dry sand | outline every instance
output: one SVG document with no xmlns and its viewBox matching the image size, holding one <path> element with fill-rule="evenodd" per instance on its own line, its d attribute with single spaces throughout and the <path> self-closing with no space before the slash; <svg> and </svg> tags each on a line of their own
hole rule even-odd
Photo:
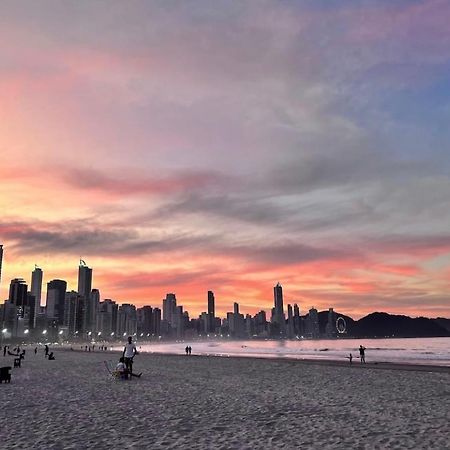
<svg viewBox="0 0 450 450">
<path fill-rule="evenodd" d="M 144 372 L 142 378 L 129 381 L 111 381 L 103 364 L 104 359 L 117 360 L 118 353 L 56 351 L 56 361 L 46 361 L 41 350 L 38 355 L 28 354 L 21 368 L 12 370 L 12 384 L 0 386 L 0 449 L 147 449 L 278 449 L 316 448 L 325 449 L 450 449 L 450 374 L 445 372 L 399 370 L 352 367 L 330 364 L 308 364 L 296 361 L 139 354 L 135 359 L 135 370 Z M 13 358 L 0 356 L 0 366 L 9 365 Z"/>
</svg>

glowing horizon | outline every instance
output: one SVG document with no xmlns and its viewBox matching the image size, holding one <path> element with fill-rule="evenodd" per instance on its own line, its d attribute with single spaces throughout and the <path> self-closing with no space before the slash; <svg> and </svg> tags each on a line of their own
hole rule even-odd
<svg viewBox="0 0 450 450">
<path fill-rule="evenodd" d="M 374 311 L 450 318 L 450 129 L 450 85 L 447 73 L 450 66 L 450 4 L 442 0 L 355 2 L 343 1 L 258 2 L 132 3 L 77 2 L 70 4 L 5 1 L 0 6 L 0 39 L 7 44 L 0 49 L 0 242 L 5 248 L 0 293 L 4 301 L 11 278 L 22 277 L 29 282 L 35 262 L 44 270 L 44 284 L 54 278 L 67 279 L 69 289 L 76 289 L 77 263 L 81 255 L 94 270 L 94 285 L 105 299 L 157 306 L 168 291 L 194 316 L 206 309 L 206 291 L 215 292 L 217 309 L 222 316 L 238 300 L 244 313 L 271 309 L 275 283 L 281 281 L 286 303 L 298 303 L 303 313 L 312 306 L 321 310 L 330 307 L 356 318 Z"/>
</svg>

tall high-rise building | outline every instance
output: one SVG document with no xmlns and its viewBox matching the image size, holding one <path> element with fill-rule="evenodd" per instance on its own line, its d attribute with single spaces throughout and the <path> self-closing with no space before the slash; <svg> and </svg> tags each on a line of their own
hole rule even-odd
<svg viewBox="0 0 450 450">
<path fill-rule="evenodd" d="M 281 284 L 277 282 L 277 284 L 274 288 L 274 306 L 272 319 L 272 323 L 275 323 L 279 329 L 279 333 L 284 334 L 285 328 L 285 317 L 283 303 L 283 293 Z"/>
<path fill-rule="evenodd" d="M 99 304 L 97 313 L 96 318 L 96 331 L 101 333 L 102 337 L 105 339 L 111 338 L 116 335 L 117 322 L 118 306 L 112 299 L 106 299 Z"/>
<path fill-rule="evenodd" d="M 325 329 L 325 333 L 327 338 L 332 338 L 336 337 L 336 330 L 335 323 L 336 319 L 335 318 L 335 314 L 333 308 L 329 308 L 328 315 L 327 323 Z"/>
<path fill-rule="evenodd" d="M 182 338 L 184 334 L 184 321 L 183 310 L 183 306 L 180 305 L 176 307 L 176 308 L 172 318 L 173 322 L 173 327 L 177 338 Z"/>
<path fill-rule="evenodd" d="M 302 321 L 300 314 L 300 309 L 297 303 L 295 303 L 293 308 L 294 314 L 294 318 L 293 316 L 294 322 L 294 331 L 297 336 L 303 336 Z"/>
<path fill-rule="evenodd" d="M 27 301 L 27 295 L 28 287 L 25 281 L 21 278 L 16 278 L 11 280 L 10 284 L 9 295 L 9 300 L 14 306 L 18 308 L 22 308 L 26 305 Z"/>
<path fill-rule="evenodd" d="M 293 309 L 291 305 L 289 303 L 287 308 L 288 312 L 288 333 L 287 333 L 289 338 L 291 339 L 293 338 L 295 334 L 294 321 Z"/>
<path fill-rule="evenodd" d="M 36 319 L 40 311 L 42 291 L 43 271 L 39 267 L 35 266 L 35 268 L 32 273 L 31 288 L 31 293 L 35 298 L 35 302 L 34 321 L 33 328 L 36 324 Z"/>
<path fill-rule="evenodd" d="M 2 268 L 3 252 L 3 246 L 4 245 L 0 244 L 0 287 L 1 285 Z"/>
<path fill-rule="evenodd" d="M 150 306 L 144 306 L 136 310 L 138 325 L 138 335 L 143 335 L 143 337 L 151 336 L 154 332 L 152 328 L 153 316 L 153 308 Z"/>
<path fill-rule="evenodd" d="M 65 317 L 65 308 L 66 302 L 65 302 L 67 286 L 67 282 L 63 280 L 55 279 L 47 283 L 46 315 L 48 319 L 53 319 L 57 320 L 58 325 L 64 325 Z"/>
<path fill-rule="evenodd" d="M 176 298 L 175 294 L 171 293 L 168 293 L 163 301 L 163 318 L 167 323 L 171 325 L 173 321 L 173 316 L 176 310 Z"/>
<path fill-rule="evenodd" d="M 96 332 L 96 317 L 98 308 L 100 301 L 100 293 L 98 289 L 92 289 L 92 290 L 89 296 L 86 300 L 86 304 L 85 317 L 84 322 L 85 320 L 85 327 L 86 331 Z"/>
<path fill-rule="evenodd" d="M 161 311 L 158 307 L 153 309 L 152 327 L 155 336 L 160 336 L 161 330 Z"/>
<path fill-rule="evenodd" d="M 24 280 L 20 278 L 11 280 L 9 292 L 9 301 L 4 304 L 9 303 L 9 308 L 10 316 L 8 319 L 8 326 L 11 330 L 13 336 L 22 338 L 25 327 L 29 328 L 30 309 L 29 302 L 34 299 L 32 296 L 28 299 L 27 285 Z M 34 308 L 34 300 L 32 305 Z"/>
<path fill-rule="evenodd" d="M 77 291 L 71 291 L 66 293 L 65 298 L 64 325 L 68 328 L 69 334 L 74 336 L 76 335 L 84 337 L 84 329 L 85 305 L 85 301 L 84 297 L 79 295 Z"/>
<path fill-rule="evenodd" d="M 79 295 L 83 296 L 86 300 L 89 299 L 91 293 L 92 287 L 92 268 L 89 268 L 83 260 L 80 260 L 79 270 L 78 277 L 78 291 Z"/>
<path fill-rule="evenodd" d="M 117 325 L 117 334 L 119 337 L 132 336 L 137 333 L 137 324 L 136 307 L 132 304 L 123 304 L 118 308 Z"/>
<path fill-rule="evenodd" d="M 213 333 L 215 330 L 215 301 L 214 294 L 212 291 L 208 291 L 208 330 L 206 331 Z"/>
<path fill-rule="evenodd" d="M 307 320 L 306 324 L 307 328 L 307 333 L 308 337 L 315 339 L 318 339 L 320 336 L 319 322 L 318 313 L 317 309 L 313 307 L 309 311 Z"/>
<path fill-rule="evenodd" d="M 245 330 L 245 322 L 243 314 L 239 314 L 239 304 L 236 302 L 234 302 L 233 309 L 233 313 L 227 313 L 227 318 L 230 335 L 234 337 L 243 337 Z"/>
</svg>

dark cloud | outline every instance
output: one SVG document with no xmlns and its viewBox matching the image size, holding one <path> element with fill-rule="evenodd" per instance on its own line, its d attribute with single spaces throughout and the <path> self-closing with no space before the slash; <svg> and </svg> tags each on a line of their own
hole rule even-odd
<svg viewBox="0 0 450 450">
<path fill-rule="evenodd" d="M 273 241 L 268 244 L 259 244 L 250 245 L 230 246 L 226 248 L 226 254 L 244 258 L 256 263 L 278 266 L 297 265 L 318 261 L 338 260 L 343 261 L 348 259 L 363 258 L 359 251 L 355 249 L 351 250 L 341 249 L 332 245 L 328 247 L 321 247 L 311 246 L 297 242 L 288 240 L 283 242 L 279 243 Z"/>
<path fill-rule="evenodd" d="M 213 238 L 206 236 L 189 236 L 185 235 L 165 236 L 158 239 L 150 239 L 140 236 L 138 232 L 129 228 L 116 229 L 105 231 L 105 227 L 93 226 L 79 226 L 78 224 L 73 228 L 69 221 L 66 225 L 42 224 L 38 228 L 26 223 L 15 222 L 17 223 L 0 223 L 0 234 L 4 243 L 11 241 L 14 250 L 23 254 L 69 254 L 73 253 L 96 256 L 136 256 L 154 253 L 177 251 L 206 247 Z"/>
<path fill-rule="evenodd" d="M 64 181 L 70 185 L 83 190 L 96 190 L 113 195 L 117 194 L 127 196 L 152 195 L 165 195 L 188 191 L 194 191 L 208 187 L 220 186 L 232 179 L 228 177 L 217 171 L 210 170 L 206 171 L 185 169 L 162 175 L 161 174 L 151 173 L 146 174 L 138 170 L 131 170 L 123 169 L 114 173 L 102 171 L 90 168 L 73 168 L 71 169 L 65 169 Z"/>
</svg>

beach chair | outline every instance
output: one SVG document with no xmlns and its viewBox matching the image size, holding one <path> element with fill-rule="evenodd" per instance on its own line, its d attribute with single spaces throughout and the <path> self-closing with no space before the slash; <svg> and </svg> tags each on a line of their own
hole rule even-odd
<svg viewBox="0 0 450 450">
<path fill-rule="evenodd" d="M 123 378 L 120 373 L 116 370 L 113 361 L 104 361 L 104 364 L 108 372 L 110 377 L 115 381 L 123 379 Z"/>
<path fill-rule="evenodd" d="M 0 370 L 0 383 L 2 383 L 4 381 L 10 383 L 11 379 L 11 375 L 10 373 L 11 367 L 9 366 L 5 367 L 1 367 Z"/>
</svg>

